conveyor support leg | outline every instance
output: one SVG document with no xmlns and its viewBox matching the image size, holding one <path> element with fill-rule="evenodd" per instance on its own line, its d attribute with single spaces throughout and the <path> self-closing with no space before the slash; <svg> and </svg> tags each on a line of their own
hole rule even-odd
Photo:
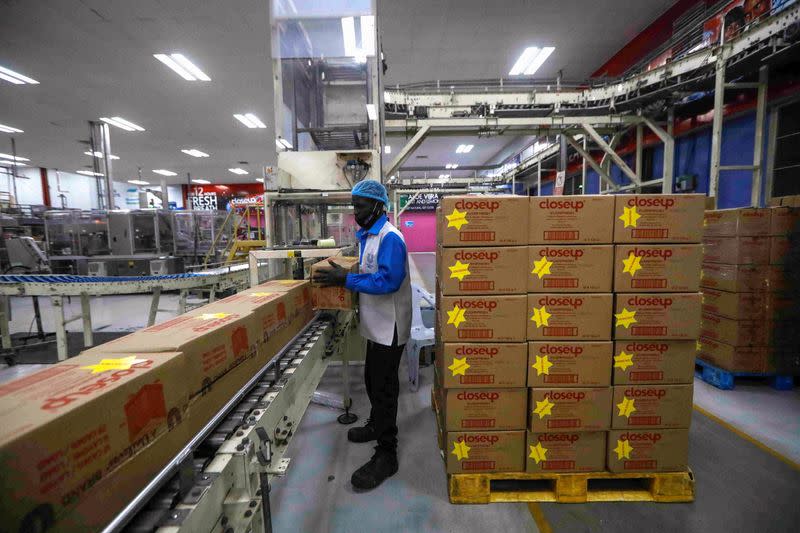
<svg viewBox="0 0 800 533">
<path fill-rule="evenodd" d="M 157 315 L 159 307 L 160 298 L 161 290 L 163 289 L 159 286 L 153 288 L 151 304 L 148 318 L 147 327 L 154 325 Z"/>
<path fill-rule="evenodd" d="M 81 307 L 83 328 L 84 344 L 86 348 L 93 346 L 92 322 L 91 317 L 91 312 L 89 295 L 86 293 L 81 293 L 80 297 L 81 301 Z"/>
<path fill-rule="evenodd" d="M 2 342 L 2 348 L 7 349 L 11 349 L 12 343 L 9 326 L 10 304 L 8 296 L 4 295 L 0 295 L 0 338 Z"/>
<path fill-rule="evenodd" d="M 63 304 L 63 296 L 52 296 L 51 301 L 53 309 L 55 330 L 56 334 L 57 356 L 59 361 L 63 361 L 67 359 L 68 355 L 68 350 L 66 326 Z"/>
</svg>

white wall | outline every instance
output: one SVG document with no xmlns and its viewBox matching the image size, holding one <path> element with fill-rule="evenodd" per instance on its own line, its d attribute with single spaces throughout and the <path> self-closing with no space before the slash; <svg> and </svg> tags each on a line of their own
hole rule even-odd
<svg viewBox="0 0 800 533">
<path fill-rule="evenodd" d="M 30 205 L 43 205 L 43 199 L 41 182 L 40 169 L 35 167 L 20 167 L 17 171 L 16 187 L 17 197 L 16 199 L 19 204 Z M 7 192 L 13 196 L 14 194 L 14 186 L 10 179 L 10 173 L 7 173 L 5 167 L 0 170 L 0 191 Z"/>
<path fill-rule="evenodd" d="M 57 172 L 52 169 L 48 169 L 48 181 L 50 192 L 50 197 L 52 206 L 58 208 L 62 207 L 62 200 L 61 195 L 64 195 L 67 208 L 91 209 L 99 208 L 97 192 L 96 178 L 63 171 Z"/>
<path fill-rule="evenodd" d="M 182 189 L 183 188 L 179 185 L 175 186 L 168 186 L 168 202 L 175 202 L 178 208 L 184 208 L 184 201 Z"/>
</svg>

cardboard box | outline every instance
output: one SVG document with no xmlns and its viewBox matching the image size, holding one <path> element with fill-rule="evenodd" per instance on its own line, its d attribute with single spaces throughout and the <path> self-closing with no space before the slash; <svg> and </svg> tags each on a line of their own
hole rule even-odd
<svg viewBox="0 0 800 533">
<path fill-rule="evenodd" d="M 527 286 L 526 284 L 528 251 L 526 246 L 516 247 L 478 247 L 474 248 L 460 247 L 446 248 L 440 247 L 438 251 L 438 277 L 442 293 L 446 295 L 487 294 L 525 294 Z"/>
<path fill-rule="evenodd" d="M 800 235 L 792 236 L 782 235 L 784 236 L 773 236 L 769 237 L 769 264 L 774 265 L 779 265 L 786 264 L 791 256 L 792 248 L 800 246 Z"/>
<path fill-rule="evenodd" d="M 702 238 L 702 226 L 705 204 L 705 196 L 698 194 L 679 194 L 675 195 L 616 195 L 614 219 L 614 243 L 699 243 Z"/>
<path fill-rule="evenodd" d="M 528 311 L 527 334 L 529 340 L 610 340 L 610 330 L 612 295 L 601 293 L 559 294 L 528 294 Z"/>
<path fill-rule="evenodd" d="M 707 338 L 701 337 L 698 343 L 698 350 L 697 357 L 723 369 L 734 372 L 753 372 L 757 373 L 768 372 L 772 370 L 769 347 L 749 347 L 741 346 L 737 347 Z"/>
<path fill-rule="evenodd" d="M 605 342 L 544 341 L 528 343 L 528 387 L 591 387 L 610 386 L 610 373 L 612 354 L 612 345 L 611 341 Z"/>
<path fill-rule="evenodd" d="M 689 433 L 688 429 L 648 429 L 640 430 L 627 429 L 608 431 L 607 455 L 607 467 L 609 471 L 619 473 L 636 472 L 685 471 L 688 467 L 688 447 Z"/>
<path fill-rule="evenodd" d="M 568 246 L 552 245 L 534 245 L 529 247 L 527 274 L 527 292 L 562 292 L 566 293 L 579 292 L 612 292 L 613 245 Z"/>
<path fill-rule="evenodd" d="M 766 274 L 765 289 L 772 292 L 783 292 L 800 290 L 800 285 L 796 282 L 792 282 L 791 277 L 787 273 L 784 265 L 769 265 L 766 269 Z"/>
<path fill-rule="evenodd" d="M 636 428 L 688 428 L 691 421 L 692 412 L 693 384 L 669 385 L 614 385 L 612 425 L 613 429 Z"/>
<path fill-rule="evenodd" d="M 773 275 L 770 279 L 774 285 L 781 279 L 776 275 L 776 271 L 772 271 L 768 268 L 750 265 L 729 265 L 717 263 L 703 263 L 701 269 L 701 287 L 731 292 L 757 292 L 769 289 L 768 275 Z"/>
<path fill-rule="evenodd" d="M 787 235 L 793 233 L 800 233 L 800 209 L 792 207 L 774 207 L 769 209 L 771 216 L 770 231 L 769 235 Z"/>
<path fill-rule="evenodd" d="M 504 196 L 462 195 L 460 196 L 446 196 L 441 199 L 443 226 L 442 244 L 446 247 L 455 246 L 495 246 L 526 245 L 528 241 L 528 196 Z"/>
<path fill-rule="evenodd" d="M 527 347 L 525 343 L 446 343 L 441 345 L 437 351 L 436 363 L 443 387 L 449 388 L 525 387 L 527 371 Z"/>
<path fill-rule="evenodd" d="M 547 472 L 599 472 L 605 470 L 606 452 L 606 432 L 601 431 L 595 432 L 537 433 L 527 432 L 527 448 L 526 471 L 534 473 Z"/>
<path fill-rule="evenodd" d="M 716 315 L 737 320 L 742 319 L 763 319 L 767 317 L 768 292 L 730 292 L 707 288 L 704 288 L 702 294 L 702 312 Z"/>
<path fill-rule="evenodd" d="M 703 261 L 709 263 L 740 264 L 752 264 L 757 265 L 769 263 L 770 253 L 770 239 L 766 237 L 705 237 L 703 241 Z"/>
<path fill-rule="evenodd" d="M 698 244 L 659 245 L 638 244 L 634 245 L 616 245 L 614 267 L 614 292 L 695 292 L 699 290 L 702 259 L 702 245 Z"/>
<path fill-rule="evenodd" d="M 708 237 L 731 236 L 763 236 L 770 235 L 771 219 L 771 209 L 765 208 L 736 208 L 734 209 L 726 209 L 705 211 L 703 223 L 704 227 L 704 236 Z"/>
<path fill-rule="evenodd" d="M 790 321 L 794 319 L 799 315 L 798 310 L 800 307 L 800 294 L 794 293 L 772 292 L 770 293 L 764 293 L 766 297 L 766 316 L 770 319 L 776 321 Z"/>
<path fill-rule="evenodd" d="M 442 409 L 445 420 L 445 430 L 450 431 L 457 431 L 470 430 L 474 431 L 515 430 L 526 429 L 526 412 L 527 388 L 487 388 L 485 389 L 452 389 L 442 390 Z"/>
<path fill-rule="evenodd" d="M 446 437 L 446 470 L 448 474 L 459 473 L 484 472 L 519 472 L 524 470 L 525 431 L 486 431 L 482 432 L 447 432 Z"/>
<path fill-rule="evenodd" d="M 696 349 L 696 341 L 692 340 L 655 340 L 649 341 L 629 340 L 614 342 L 613 379 L 614 385 L 635 384 L 673 384 L 692 383 L 694 375 L 694 364 Z"/>
<path fill-rule="evenodd" d="M 526 334 L 526 311 L 527 297 L 523 295 L 505 296 L 485 295 L 483 296 L 444 296 L 440 298 L 441 306 L 438 315 L 440 339 L 445 342 L 524 342 Z"/>
<path fill-rule="evenodd" d="M 590 431 L 605 430 L 610 427 L 612 390 L 609 386 L 597 388 L 530 388 L 529 423 L 529 429 L 535 433 L 545 433 L 570 431 Z"/>
<path fill-rule="evenodd" d="M 312 281 L 312 287 L 311 292 L 313 309 L 341 309 L 346 310 L 354 308 L 357 303 L 357 293 L 351 291 L 343 287 L 322 287 Z M 359 261 L 358 257 L 337 256 L 328 258 L 313 264 L 311 267 L 311 277 L 321 269 L 326 269 L 330 268 L 330 259 L 350 273 L 358 273 L 359 269 Z"/>
<path fill-rule="evenodd" d="M 544 197 L 530 197 L 530 244 L 607 244 L 612 242 L 614 199 L 611 195 L 585 195 L 579 196 Z"/>
<path fill-rule="evenodd" d="M 700 336 L 735 346 L 765 346 L 770 344 L 770 324 L 762 319 L 750 320 L 735 320 L 703 312 Z"/>
<path fill-rule="evenodd" d="M 701 306 L 701 293 L 638 293 L 634 294 L 615 294 L 614 329 L 615 339 L 695 339 L 699 337 Z"/>
</svg>

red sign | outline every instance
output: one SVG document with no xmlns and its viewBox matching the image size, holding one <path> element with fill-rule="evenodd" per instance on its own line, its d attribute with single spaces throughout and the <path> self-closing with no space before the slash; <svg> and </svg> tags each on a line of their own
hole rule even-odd
<svg viewBox="0 0 800 533">
<path fill-rule="evenodd" d="M 263 185 L 259 183 L 245 183 L 241 184 L 201 185 L 183 186 L 184 200 L 187 209 L 196 210 L 226 210 L 229 204 L 233 207 L 243 207 L 247 205 L 263 205 Z M 258 197 L 259 203 L 247 203 L 254 197 Z"/>
</svg>

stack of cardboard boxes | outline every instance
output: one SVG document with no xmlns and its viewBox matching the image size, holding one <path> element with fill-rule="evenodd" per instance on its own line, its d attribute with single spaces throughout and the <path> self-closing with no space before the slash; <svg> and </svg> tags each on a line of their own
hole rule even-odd
<svg viewBox="0 0 800 533">
<path fill-rule="evenodd" d="M 698 348 L 698 357 L 726 370 L 737 372 L 770 373 L 775 370 L 774 363 L 794 335 L 786 325 L 791 317 L 791 307 L 797 301 L 787 282 L 786 270 L 791 243 L 797 239 L 800 210 L 792 207 L 773 207 L 769 208 L 747 208 L 706 211 L 704 222 L 704 261 L 702 270 L 703 312 L 701 338 Z"/>
</svg>

